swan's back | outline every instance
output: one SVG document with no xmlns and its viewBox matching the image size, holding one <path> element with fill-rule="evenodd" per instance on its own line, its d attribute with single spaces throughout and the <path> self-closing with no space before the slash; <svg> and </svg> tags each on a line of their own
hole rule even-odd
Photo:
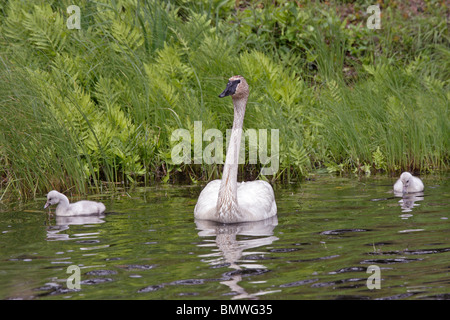
<svg viewBox="0 0 450 320">
<path fill-rule="evenodd" d="M 221 180 L 217 179 L 212 181 L 207 184 L 200 194 L 196 205 L 194 211 L 194 218 L 202 220 L 210 220 L 217 221 L 219 220 L 212 218 L 216 216 L 217 210 L 218 193 L 220 188 Z"/>
<path fill-rule="evenodd" d="M 56 210 L 56 214 L 60 216 L 70 216 L 85 215 L 89 215 L 102 214 L 106 209 L 104 203 L 85 200 L 70 204 L 66 207 L 58 206 Z"/>
<path fill-rule="evenodd" d="M 246 221 L 256 221 L 269 218 L 277 214 L 277 208 L 274 195 L 273 188 L 268 182 L 260 180 L 238 183 L 237 195 L 239 207 L 241 209 L 241 213 L 246 217 Z"/>
<path fill-rule="evenodd" d="M 194 216 L 196 219 L 209 220 L 226 223 L 233 223 L 247 221 L 257 221 L 269 218 L 277 214 L 277 207 L 272 186 L 267 182 L 260 180 L 256 181 L 237 183 L 237 199 L 242 219 L 236 216 L 235 220 L 224 220 L 218 215 L 217 208 L 218 195 L 221 183 L 221 180 L 213 180 L 202 190 L 194 210 Z"/>
</svg>

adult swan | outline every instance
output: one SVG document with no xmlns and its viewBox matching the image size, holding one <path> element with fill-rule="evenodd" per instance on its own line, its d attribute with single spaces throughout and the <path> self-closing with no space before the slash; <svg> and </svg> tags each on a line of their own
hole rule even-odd
<svg viewBox="0 0 450 320">
<path fill-rule="evenodd" d="M 217 221 L 223 223 L 233 223 L 264 220 L 277 214 L 277 209 L 273 189 L 269 183 L 260 180 L 249 182 L 237 183 L 238 164 L 240 145 L 245 111 L 249 93 L 249 88 L 245 79 L 241 76 L 234 76 L 230 78 L 225 90 L 218 96 L 221 98 L 231 95 L 234 107 L 234 118 L 230 142 L 227 150 L 226 159 L 223 170 L 222 180 L 215 180 L 208 183 L 201 193 L 194 210 L 194 216 L 196 219 Z"/>
</svg>

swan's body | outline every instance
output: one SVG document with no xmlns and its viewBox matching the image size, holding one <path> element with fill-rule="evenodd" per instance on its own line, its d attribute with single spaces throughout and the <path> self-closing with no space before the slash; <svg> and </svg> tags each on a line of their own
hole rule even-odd
<svg viewBox="0 0 450 320">
<path fill-rule="evenodd" d="M 239 151 L 246 105 L 249 93 L 248 88 L 248 84 L 242 76 L 235 76 L 230 78 L 226 88 L 218 97 L 232 96 L 234 107 L 234 119 L 232 131 L 223 171 L 222 180 L 215 180 L 210 182 L 202 191 L 194 210 L 194 215 L 195 219 L 210 220 L 225 223 L 232 223 L 263 220 L 276 215 L 277 209 L 273 189 L 269 183 L 260 180 L 256 181 L 237 183 Z"/>
<path fill-rule="evenodd" d="M 269 183 L 260 180 L 248 182 L 237 183 L 236 187 L 237 201 L 235 201 L 229 193 L 225 193 L 226 198 L 222 200 L 222 210 L 218 209 L 219 202 L 218 199 L 222 180 L 213 180 L 203 189 L 200 195 L 194 212 L 195 218 L 205 220 L 211 220 L 226 223 L 231 223 L 249 221 L 259 221 L 276 215 L 277 211 L 273 190 Z"/>
<path fill-rule="evenodd" d="M 102 214 L 106 209 L 103 203 L 85 200 L 79 201 L 75 203 L 70 204 L 68 198 L 63 194 L 57 191 L 53 190 L 47 194 L 47 201 L 44 207 L 44 209 L 51 205 L 58 204 L 56 211 L 56 216 L 76 216 L 81 215 Z"/>
<path fill-rule="evenodd" d="M 422 181 L 418 178 L 413 176 L 408 172 L 403 172 L 400 177 L 396 182 L 394 185 L 394 192 L 401 193 L 409 193 L 420 192 L 424 190 L 424 186 Z"/>
</svg>

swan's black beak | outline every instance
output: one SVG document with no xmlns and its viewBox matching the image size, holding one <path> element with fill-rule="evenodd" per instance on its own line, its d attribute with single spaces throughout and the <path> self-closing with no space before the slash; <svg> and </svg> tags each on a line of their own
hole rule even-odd
<svg viewBox="0 0 450 320">
<path fill-rule="evenodd" d="M 229 81 L 225 89 L 219 96 L 221 98 L 231 95 L 235 94 L 237 87 L 237 86 L 240 82 L 239 78 L 238 80 Z"/>
</svg>

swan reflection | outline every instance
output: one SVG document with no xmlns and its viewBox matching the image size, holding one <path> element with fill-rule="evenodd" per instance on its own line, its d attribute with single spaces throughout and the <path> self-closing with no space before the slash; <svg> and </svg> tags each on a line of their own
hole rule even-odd
<svg viewBox="0 0 450 320">
<path fill-rule="evenodd" d="M 403 213 L 405 213 L 412 212 L 413 208 L 418 206 L 421 205 L 415 202 L 424 200 L 424 192 L 408 193 L 394 192 L 395 196 L 398 197 L 403 198 L 398 201 Z M 412 215 L 402 215 L 403 219 L 408 217 Z"/>
<path fill-rule="evenodd" d="M 206 240 L 198 246 L 205 247 L 212 247 L 212 253 L 199 256 L 207 259 L 203 260 L 212 266 L 227 264 L 234 270 L 225 274 L 226 279 L 220 283 L 228 286 L 236 294 L 233 299 L 249 298 L 254 299 L 258 296 L 269 293 L 268 291 L 254 294 L 249 294 L 238 284 L 242 279 L 242 275 L 247 272 L 243 270 L 257 273 L 262 272 L 267 268 L 261 264 L 257 264 L 250 260 L 241 259 L 245 250 L 245 255 L 260 255 L 267 254 L 267 252 L 249 251 L 247 250 L 263 246 L 271 245 L 275 241 L 279 239 L 273 235 L 274 228 L 278 225 L 278 218 L 274 216 L 268 219 L 260 221 L 229 224 L 224 224 L 206 220 L 195 220 L 196 226 L 200 230 L 198 234 L 201 237 L 215 237 L 215 239 Z"/>
<path fill-rule="evenodd" d="M 93 215 L 89 216 L 56 216 L 56 224 L 48 226 L 47 231 L 47 240 L 51 241 L 60 240 L 67 240 L 71 239 L 69 234 L 63 233 L 60 232 L 70 229 L 69 225 L 83 225 L 98 224 L 106 222 L 102 219 L 106 216 L 102 215 Z M 77 239 L 81 239 L 92 238 L 93 235 L 97 235 L 99 233 L 88 233 L 84 234 L 77 234 Z"/>
</svg>

